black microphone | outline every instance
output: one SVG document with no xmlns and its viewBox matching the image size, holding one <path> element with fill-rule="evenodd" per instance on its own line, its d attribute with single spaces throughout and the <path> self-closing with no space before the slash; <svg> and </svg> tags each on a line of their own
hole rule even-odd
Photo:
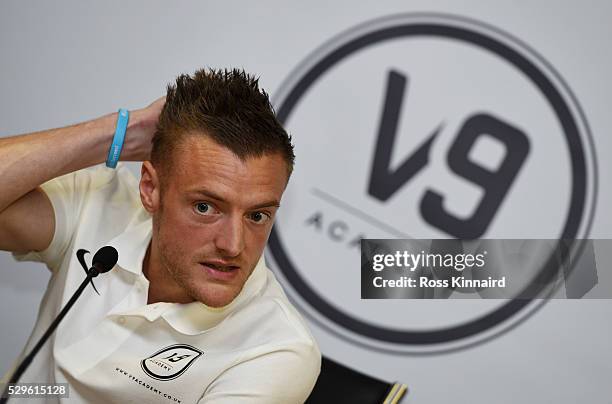
<svg viewBox="0 0 612 404">
<path fill-rule="evenodd" d="M 84 264 L 83 253 L 89 252 L 85 250 L 76 251 L 79 261 L 88 274 L 79 287 L 31 351 L 22 361 L 13 374 L 10 380 L 6 386 L 0 400 L 0 404 L 5 404 L 8 400 L 8 389 L 11 384 L 17 383 L 20 378 L 32 361 L 35 356 L 54 331 L 81 294 L 89 282 L 101 273 L 105 273 L 111 270 L 116 264 L 118 260 L 118 252 L 113 246 L 104 246 L 97 251 L 94 256 L 92 262 L 92 266 L 87 270 Z"/>
<path fill-rule="evenodd" d="M 91 270 L 95 269 L 98 272 L 94 275 L 91 275 L 94 277 L 101 273 L 105 273 L 110 271 L 116 264 L 118 260 L 118 252 L 114 247 L 110 246 L 104 246 L 97 251 L 93 258 L 92 262 L 92 266 Z"/>
</svg>

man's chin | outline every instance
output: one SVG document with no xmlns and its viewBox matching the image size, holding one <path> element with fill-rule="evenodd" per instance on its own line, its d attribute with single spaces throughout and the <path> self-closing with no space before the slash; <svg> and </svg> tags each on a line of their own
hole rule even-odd
<svg viewBox="0 0 612 404">
<path fill-rule="evenodd" d="M 194 299 L 207 306 L 213 308 L 217 309 L 222 308 L 232 303 L 239 293 L 232 291 L 223 290 L 217 291 L 211 291 L 210 289 L 203 293 L 195 293 Z"/>
<path fill-rule="evenodd" d="M 220 300 L 212 299 L 203 299 L 198 301 L 201 301 L 199 302 L 210 308 L 219 309 L 221 309 L 229 305 L 234 299 L 227 300 L 227 299 Z"/>
</svg>

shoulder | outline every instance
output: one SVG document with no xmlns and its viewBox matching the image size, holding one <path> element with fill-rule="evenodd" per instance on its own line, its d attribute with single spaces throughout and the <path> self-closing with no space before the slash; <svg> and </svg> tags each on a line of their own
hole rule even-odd
<svg viewBox="0 0 612 404">
<path fill-rule="evenodd" d="M 231 315 L 228 323 L 223 324 L 233 330 L 225 334 L 224 343 L 231 345 L 233 352 L 237 354 L 236 360 L 219 375 L 208 387 L 200 403 L 214 404 L 237 403 L 259 403 L 272 404 L 303 403 L 309 395 L 319 375 L 321 366 L 321 353 L 317 344 L 300 315 L 283 294 L 279 286 L 269 285 L 257 296 Z"/>
<path fill-rule="evenodd" d="M 69 204 L 79 205 L 89 199 L 99 197 L 103 199 L 112 201 L 114 199 L 107 196 L 112 195 L 120 195 L 126 198 L 133 198 L 138 196 L 138 181 L 132 172 L 124 165 L 120 163 L 116 169 L 111 169 L 102 164 L 83 169 L 60 176 L 48 181 L 40 186 L 50 199 L 55 208 L 55 202 L 62 200 L 62 204 Z M 73 208 L 78 208 L 78 206 L 70 206 Z"/>
<path fill-rule="evenodd" d="M 55 230 L 52 242 L 47 250 L 39 255 L 53 267 L 58 268 L 70 263 L 71 252 L 77 248 L 96 250 L 107 241 L 113 239 L 133 226 L 146 220 L 148 216 L 141 202 L 138 187 L 138 181 L 132 172 L 124 165 L 120 163 L 115 170 L 101 164 L 77 171 L 61 176 L 41 185 L 53 208 L 55 219 Z"/>
<path fill-rule="evenodd" d="M 52 179 L 40 185 L 52 207 L 54 219 L 54 228 L 51 243 L 44 251 L 32 251 L 22 254 L 13 253 L 13 257 L 20 261 L 35 261 L 44 262 L 54 272 L 64 264 L 64 259 L 70 256 L 71 245 L 78 241 L 80 249 L 89 244 L 96 246 L 100 240 L 112 238 L 124 230 L 129 223 L 135 222 L 134 219 L 147 218 L 139 196 L 137 179 L 127 167 L 120 163 L 115 171 L 101 164 L 66 174 Z M 81 227 L 89 231 L 79 232 Z"/>
<path fill-rule="evenodd" d="M 274 357 L 285 362 L 280 368 L 286 370 L 290 367 L 297 367 L 304 376 L 309 373 L 315 380 L 320 368 L 321 356 L 320 350 L 316 341 L 310 332 L 306 323 L 297 310 L 287 298 L 271 271 L 266 266 L 265 271 L 265 280 L 260 290 L 227 318 L 223 325 L 225 329 L 224 344 L 243 353 L 241 361 L 272 354 L 270 358 Z"/>
</svg>

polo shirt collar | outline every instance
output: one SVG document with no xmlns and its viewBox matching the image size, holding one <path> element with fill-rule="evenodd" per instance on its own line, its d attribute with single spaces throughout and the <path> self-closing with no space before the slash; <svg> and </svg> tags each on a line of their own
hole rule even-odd
<svg viewBox="0 0 612 404">
<path fill-rule="evenodd" d="M 266 265 L 263 252 L 261 257 L 237 297 L 229 304 L 223 307 L 217 308 L 210 307 L 200 302 L 193 302 L 185 304 L 173 303 L 163 303 L 165 307 L 162 316 L 176 331 L 189 335 L 195 335 L 205 332 L 219 323 L 232 312 L 252 299 L 264 287 L 266 280 Z M 142 272 L 142 263 L 152 236 L 152 220 L 150 216 L 130 227 L 126 231 L 109 241 L 106 245 L 110 245 L 118 250 L 118 267 L 133 274 L 144 276 Z M 142 308 L 136 309 L 137 312 L 148 311 L 151 305 L 147 305 Z"/>
<path fill-rule="evenodd" d="M 149 214 L 147 218 L 137 223 L 130 227 L 125 231 L 106 244 L 112 246 L 118 251 L 118 260 L 117 265 L 122 269 L 137 275 L 142 275 L 142 263 L 148 246 L 152 236 L 152 219 Z"/>
</svg>

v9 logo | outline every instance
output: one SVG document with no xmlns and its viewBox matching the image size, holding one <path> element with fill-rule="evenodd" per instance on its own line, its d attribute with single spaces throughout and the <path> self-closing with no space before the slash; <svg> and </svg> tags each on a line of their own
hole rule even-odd
<svg viewBox="0 0 612 404">
<path fill-rule="evenodd" d="M 431 188 L 425 192 L 420 203 L 421 215 L 427 223 L 459 239 L 473 239 L 481 237 L 486 231 L 529 154 L 530 144 L 525 133 L 508 123 L 487 113 L 478 113 L 468 117 L 457 134 L 447 153 L 447 165 L 454 173 L 482 188 L 484 194 L 470 217 L 464 219 L 455 216 L 444 208 L 444 194 Z M 380 123 L 368 190 L 370 195 L 382 201 L 386 201 L 428 164 L 431 146 L 443 125 L 438 126 L 421 146 L 396 169 L 392 171 L 389 166 L 397 131 L 398 121 L 407 82 L 407 77 L 398 72 L 390 71 L 388 78 L 382 117 Z M 495 171 L 491 170 L 469 159 L 469 154 L 478 139 L 487 135 L 493 137 L 502 143 L 505 149 L 505 156 Z"/>
</svg>

